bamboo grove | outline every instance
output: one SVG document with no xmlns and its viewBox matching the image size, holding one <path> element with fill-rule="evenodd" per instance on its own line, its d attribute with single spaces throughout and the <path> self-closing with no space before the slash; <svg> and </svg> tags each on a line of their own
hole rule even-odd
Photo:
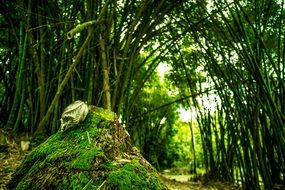
<svg viewBox="0 0 285 190">
<path fill-rule="evenodd" d="M 203 141 L 205 162 L 210 175 L 221 175 L 223 179 L 240 179 L 246 189 L 260 189 L 260 177 L 265 189 L 273 189 L 275 184 L 284 184 L 285 180 L 284 160 L 285 156 L 284 137 L 285 130 L 284 125 L 285 118 L 284 93 L 285 84 L 284 79 L 285 74 L 284 59 L 285 52 L 284 19 L 284 1 L 261 1 L 213 1 L 211 7 L 207 8 L 207 4 L 202 2 L 196 3 L 200 8 L 188 6 L 184 6 L 184 13 L 185 17 L 181 18 L 180 27 L 184 28 L 190 32 L 197 45 L 197 51 L 203 54 L 192 53 L 193 60 L 198 58 L 207 71 L 212 82 L 214 91 L 221 100 L 221 104 L 217 106 L 215 115 L 210 115 L 209 110 L 200 111 L 199 118 L 199 125 Z M 204 16 L 198 20 L 187 15 L 192 10 Z M 191 81 L 191 76 L 187 79 Z M 218 170 L 220 173 L 214 172 Z"/>
<path fill-rule="evenodd" d="M 77 99 L 85 99 L 88 103 L 103 106 L 116 112 L 121 111 L 125 102 L 129 87 L 136 70 L 143 66 L 145 61 L 139 64 L 138 59 L 139 53 L 145 46 L 148 41 L 158 35 L 166 26 L 160 26 L 164 18 L 179 3 L 164 1 L 158 3 L 150 1 L 140 2 L 119 2 L 118 1 L 61 1 L 57 2 L 31 1 L 8 2 L 2 5 L 3 17 L 9 26 L 6 30 L 6 44 L 9 48 L 3 62 L 9 62 L 9 68 L 3 65 L 4 81 L 6 93 L 2 102 L 3 109 L 0 114 L 5 114 L 8 120 L 4 122 L 8 128 L 18 129 L 22 122 L 22 118 L 28 118 L 24 125 L 31 126 L 31 130 L 37 133 L 45 130 L 54 132 L 58 125 L 59 111 L 69 103 Z M 145 75 L 154 69 L 150 68 Z M 13 11 L 19 13 L 12 15 Z"/>
<path fill-rule="evenodd" d="M 163 129 L 159 128 L 162 118 L 169 117 L 167 132 L 172 133 L 170 127 L 176 118 L 173 104 L 180 104 L 188 108 L 197 110 L 197 120 L 202 141 L 204 165 L 207 172 L 206 178 L 218 178 L 234 182 L 240 182 L 245 189 L 260 189 L 262 185 L 266 189 L 271 189 L 277 184 L 285 184 L 285 103 L 285 66 L 285 32 L 284 0 L 257 0 L 247 1 L 225 0 L 220 1 L 194 0 L 183 1 L 171 0 L 95 0 L 68 0 L 52 1 L 13 0 L 0 2 L 1 15 L 0 22 L 1 29 L 0 50 L 1 57 L 0 68 L 0 127 L 17 132 L 26 131 L 35 136 L 52 134 L 58 130 L 60 116 L 65 106 L 74 101 L 80 99 L 116 112 L 120 116 L 134 141 L 139 141 L 147 159 L 151 151 L 160 152 L 159 148 L 149 149 L 147 144 L 167 141 L 166 136 L 161 137 Z M 179 92 L 175 98 L 169 98 L 166 91 L 161 90 L 162 96 L 155 99 L 157 107 L 145 106 L 142 89 L 149 84 L 150 78 L 161 61 L 170 65 L 171 71 L 166 78 Z M 193 133 L 193 123 L 190 121 L 191 134 L 191 150 L 194 160 L 194 172 L 196 172 L 195 140 Z M 214 114 L 200 98 L 206 97 L 216 105 Z M 210 99 L 214 94 L 215 100 Z"/>
</svg>

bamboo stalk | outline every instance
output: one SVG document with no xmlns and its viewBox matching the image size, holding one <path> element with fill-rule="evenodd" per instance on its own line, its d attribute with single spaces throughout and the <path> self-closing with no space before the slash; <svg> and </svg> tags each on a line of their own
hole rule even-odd
<svg viewBox="0 0 285 190">
<path fill-rule="evenodd" d="M 91 21 L 85 22 L 81 24 L 78 25 L 67 33 L 67 39 L 71 40 L 73 38 L 76 33 L 79 33 L 83 30 L 88 28 L 89 26 L 97 24 L 97 20 L 93 20 Z"/>
<path fill-rule="evenodd" d="M 20 101 L 23 81 L 24 75 L 24 71 L 26 59 L 27 41 L 28 37 L 28 33 L 26 32 L 24 37 L 24 27 L 23 22 L 25 21 L 21 21 L 20 24 L 20 35 L 19 58 L 19 62 L 17 70 L 16 79 L 16 89 L 12 106 L 9 116 L 6 126 L 8 129 L 12 127 L 14 123 L 15 113 L 16 115 L 17 111 Z M 26 27 L 28 27 L 30 21 L 31 15 L 31 8 L 32 4 L 31 0 L 29 0 L 28 3 L 28 16 L 26 22 Z M 22 13 L 22 17 L 25 18 L 23 14 L 25 13 L 21 12 Z M 23 7 L 23 5 L 18 5 L 21 7 Z"/>
<path fill-rule="evenodd" d="M 106 44 L 104 39 L 100 35 L 100 40 L 99 42 L 101 50 L 102 62 L 103 81 L 103 85 L 104 101 L 104 107 L 109 110 L 111 110 L 111 99 L 110 86 L 109 75 L 109 71 L 107 59 Z"/>
</svg>

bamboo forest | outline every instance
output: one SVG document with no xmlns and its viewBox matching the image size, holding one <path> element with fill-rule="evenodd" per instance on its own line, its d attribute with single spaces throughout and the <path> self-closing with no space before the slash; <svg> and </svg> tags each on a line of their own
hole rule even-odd
<svg viewBox="0 0 285 190">
<path fill-rule="evenodd" d="M 246 190 L 262 190 L 285 189 L 285 0 L 11 0 L 1 0 L 0 7 L 0 189 L 93 189 L 98 190 L 159 189 Z"/>
</svg>

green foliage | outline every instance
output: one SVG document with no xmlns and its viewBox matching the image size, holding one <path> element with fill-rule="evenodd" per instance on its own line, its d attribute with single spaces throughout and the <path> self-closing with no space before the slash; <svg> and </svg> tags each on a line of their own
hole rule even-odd
<svg viewBox="0 0 285 190">
<path fill-rule="evenodd" d="M 187 170 L 189 172 L 193 172 L 194 168 L 194 152 L 195 150 L 196 156 L 196 161 L 197 169 L 203 170 L 204 166 L 204 159 L 202 142 L 200 130 L 197 123 L 194 121 L 192 121 L 194 126 L 194 145 L 195 149 L 194 151 L 193 148 L 191 139 L 190 124 L 182 121 L 178 119 L 175 124 L 174 127 L 177 132 L 169 140 L 169 144 L 167 153 L 167 157 L 171 159 L 171 164 L 170 166 L 174 168 L 183 168 Z"/>
<path fill-rule="evenodd" d="M 158 73 L 153 73 L 144 86 L 137 95 L 134 104 L 129 105 L 128 109 L 124 116 L 127 116 L 126 121 L 128 121 L 127 125 L 127 129 L 131 136 L 132 140 L 136 147 L 138 147 L 141 152 L 148 161 L 154 165 L 157 169 L 161 169 L 166 167 L 170 167 L 174 160 L 174 156 L 168 154 L 169 145 L 171 138 L 175 135 L 176 131 L 173 126 L 177 118 L 176 107 L 175 105 L 164 107 L 160 107 L 172 101 L 174 97 L 170 95 L 171 93 L 171 89 L 167 88 L 166 84 L 161 81 L 159 77 Z M 141 73 L 136 73 L 137 80 L 141 80 Z"/>
<path fill-rule="evenodd" d="M 168 154 L 174 156 L 170 156 L 174 159 L 173 165 L 174 167 L 178 167 L 189 166 L 191 161 L 190 138 L 190 134 L 189 125 L 178 120 L 175 125 L 177 132 L 172 138 L 168 149 Z"/>
</svg>

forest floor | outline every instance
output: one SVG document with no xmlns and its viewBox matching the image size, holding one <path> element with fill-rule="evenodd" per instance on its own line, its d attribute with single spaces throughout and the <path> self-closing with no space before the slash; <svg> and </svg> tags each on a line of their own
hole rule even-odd
<svg viewBox="0 0 285 190">
<path fill-rule="evenodd" d="M 28 152 L 29 151 L 22 151 L 21 147 L 15 142 L 10 142 L 9 145 L 0 147 L 0 190 L 5 190 L 8 183 L 11 178 L 12 174 L 21 163 L 24 159 Z M 190 175 L 179 175 L 161 174 L 161 179 L 167 186 L 171 190 L 186 190 L 190 189 L 195 190 L 238 190 L 238 188 L 231 184 L 223 182 L 215 182 L 211 181 L 206 184 L 201 182 L 197 182 L 189 181 Z"/>
<path fill-rule="evenodd" d="M 29 151 L 22 151 L 21 147 L 16 143 L 13 141 L 8 143 L 10 144 L 8 145 L 1 145 L 0 148 L 0 190 L 5 190 L 7 185 L 11 178 L 11 176 L 24 159 L 28 152 Z"/>
<path fill-rule="evenodd" d="M 176 175 L 162 174 L 161 177 L 162 180 L 167 186 L 170 190 L 190 190 L 188 189 L 195 190 L 239 190 L 239 189 L 236 185 L 225 182 L 214 181 L 210 181 L 206 183 L 203 183 L 199 181 L 198 182 L 190 181 L 189 182 L 190 176 L 191 175 Z"/>
</svg>

